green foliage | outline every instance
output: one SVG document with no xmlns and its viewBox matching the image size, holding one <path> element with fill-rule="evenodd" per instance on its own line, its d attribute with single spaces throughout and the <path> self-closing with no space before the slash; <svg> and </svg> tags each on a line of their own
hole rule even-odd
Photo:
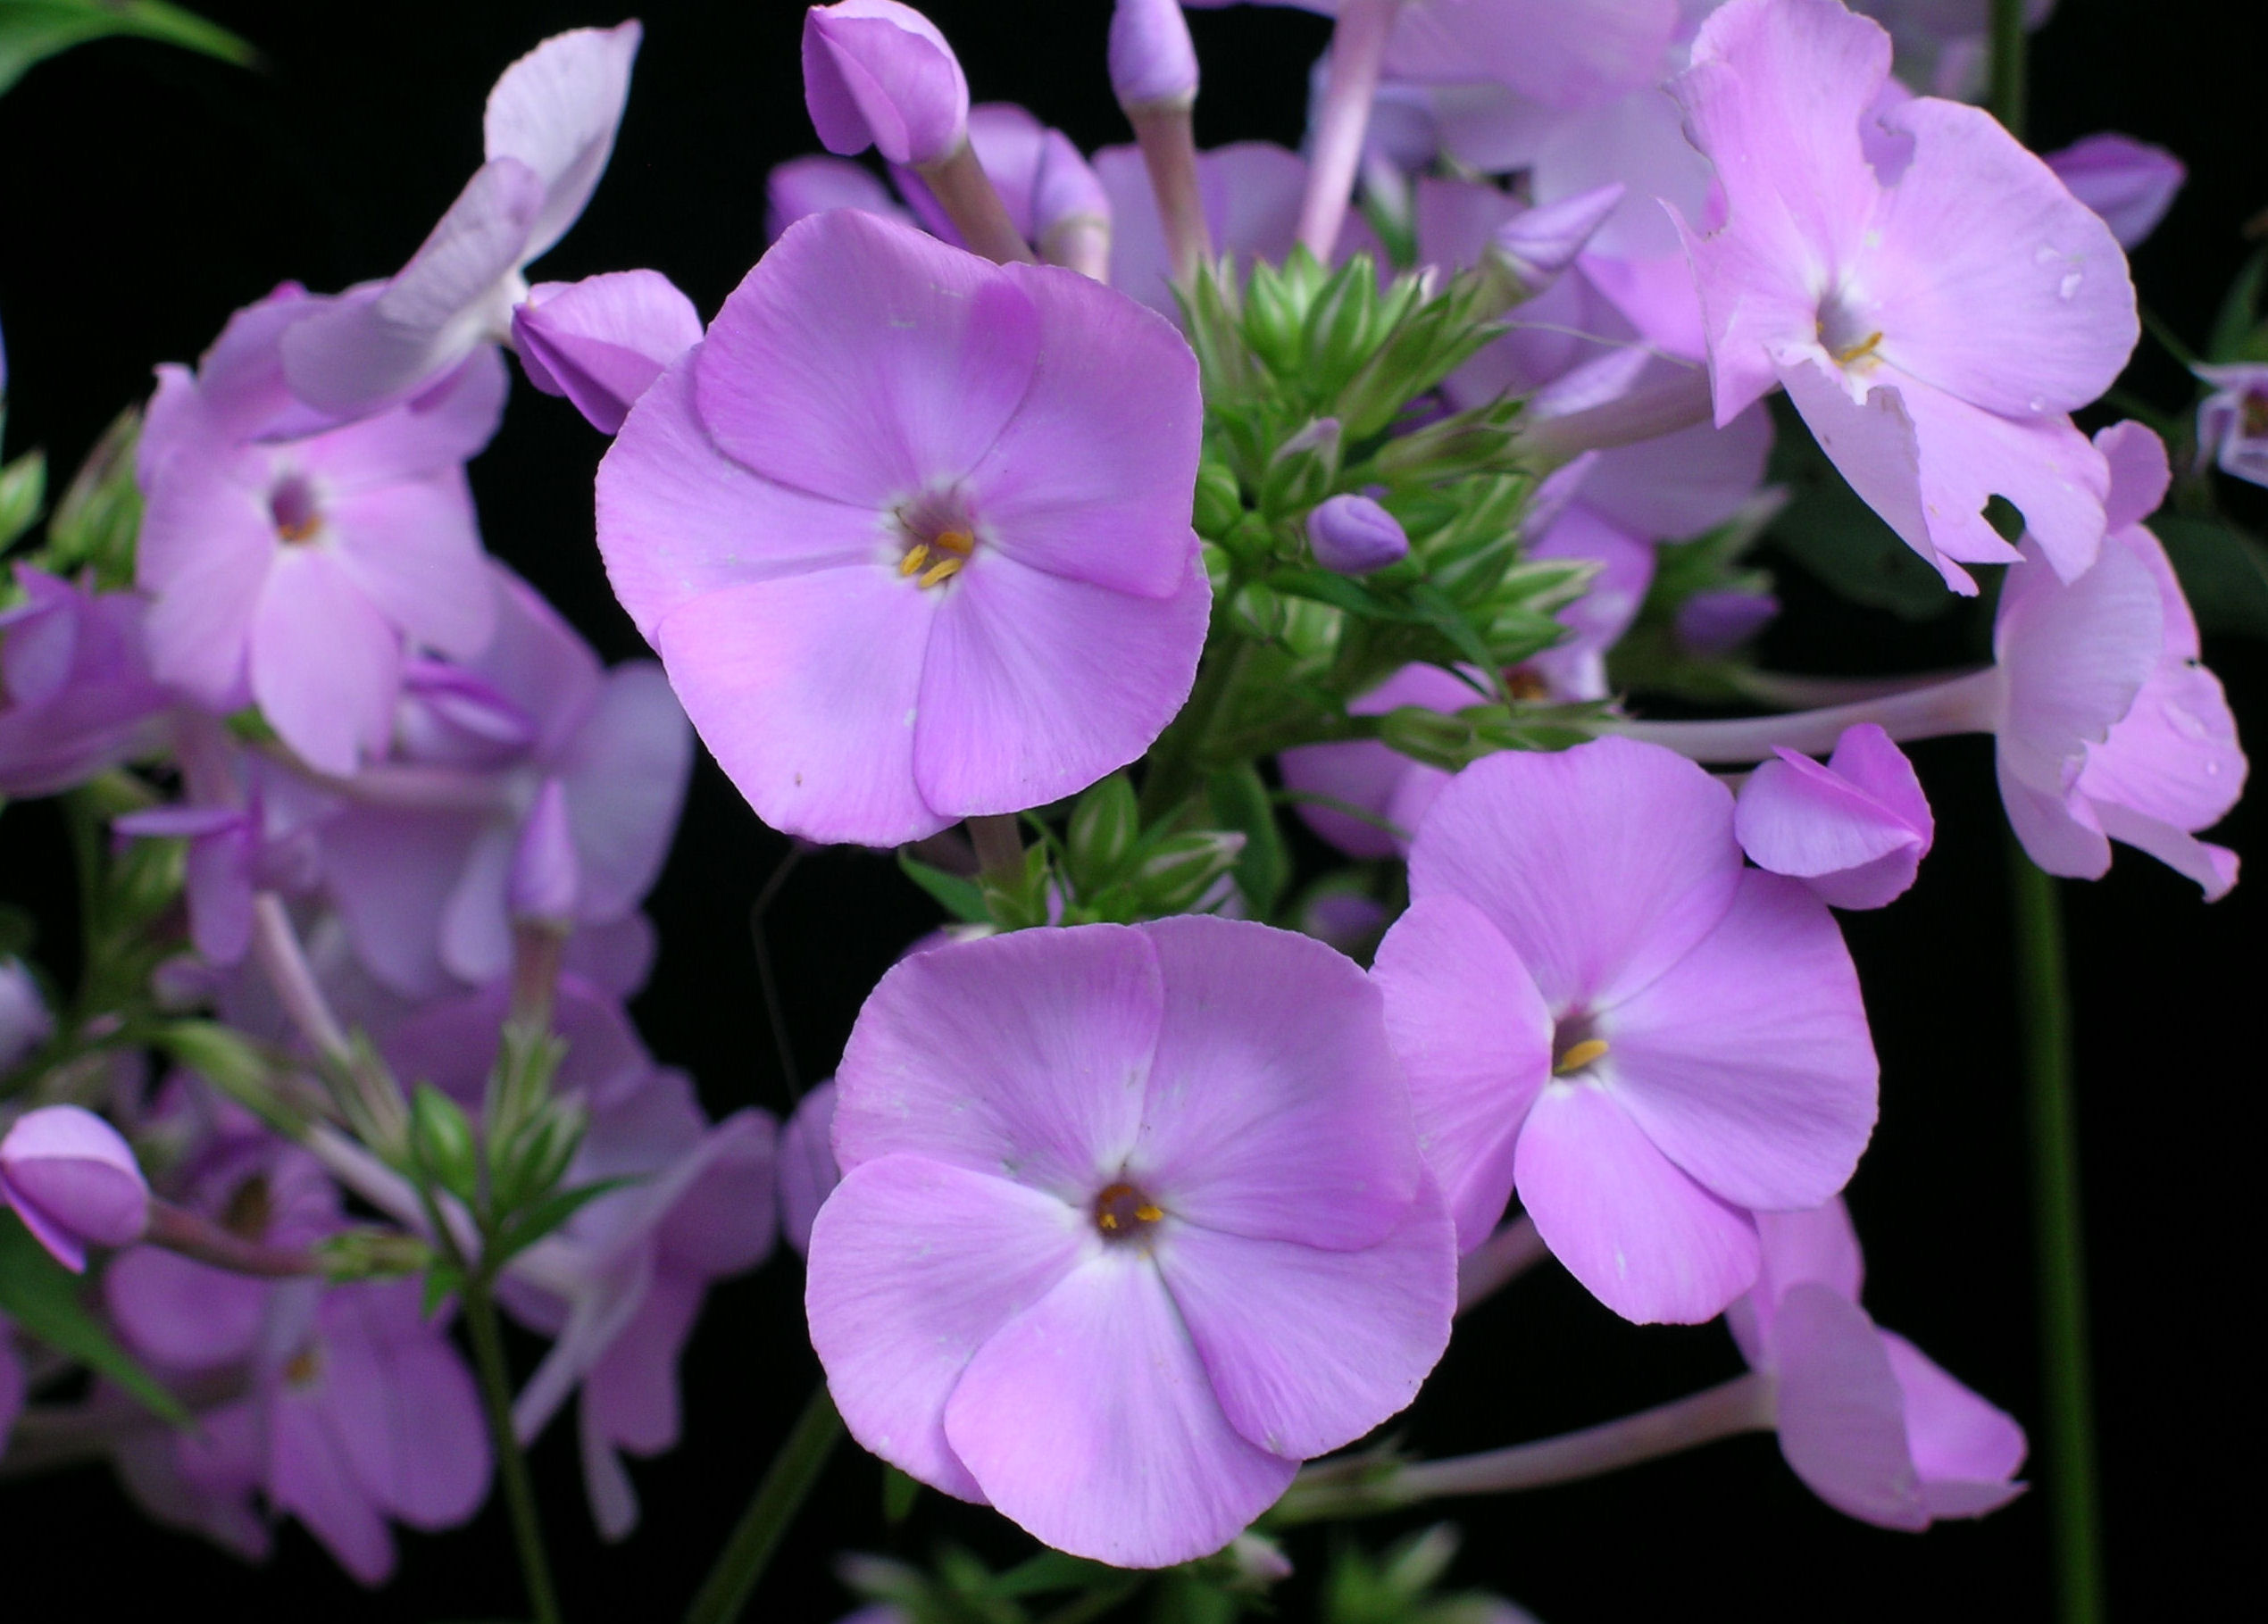
<svg viewBox="0 0 2268 1624">
<path fill-rule="evenodd" d="M 1741 653 L 1709 659 L 1694 657 L 1680 646 L 1674 629 L 1684 604 L 1701 593 L 1724 591 L 1767 595 L 1773 585 L 1771 573 L 1748 562 L 1748 554 L 1766 526 L 1776 517 L 1786 500 L 1784 492 L 1768 487 L 1730 520 L 1692 540 L 1656 546 L 1656 570 L 1638 617 L 1608 654 L 1610 678 L 1617 690 L 1669 694 L 1697 702 L 1728 702 L 1741 695 L 1737 678 L 1748 663 Z"/>
<path fill-rule="evenodd" d="M 83 1303 L 80 1292 L 85 1282 L 51 1257 L 12 1212 L 0 1210 L 0 1308 L 18 1327 L 118 1384 L 155 1413 L 178 1426 L 189 1424 L 188 1412 L 111 1337 Z"/>
<path fill-rule="evenodd" d="M 2232 522 L 2213 518 L 2162 513 L 2148 520 L 2148 528 L 2160 538 L 2202 629 L 2268 638 L 2268 545 Z"/>
<path fill-rule="evenodd" d="M 104 37 L 131 37 L 157 40 L 247 68 L 259 62 L 258 52 L 241 38 L 182 8 L 156 0 L 0 0 L 0 95 L 10 89 L 35 63 L 78 45 Z"/>
<path fill-rule="evenodd" d="M 97 587 L 113 590 L 131 585 L 135 573 L 135 548 L 142 511 L 141 496 L 134 476 L 135 452 L 141 427 L 139 410 L 130 407 L 115 419 L 90 453 L 55 507 L 48 523 L 46 547 L 30 561 L 57 576 L 91 570 Z"/>
<path fill-rule="evenodd" d="M 2268 362 L 2268 312 L 2263 312 L 2263 295 L 2268 292 L 2268 246 L 2255 251 L 2246 262 L 2225 295 L 2205 350 L 2205 359 L 2212 363 Z"/>
<path fill-rule="evenodd" d="M 0 549 L 11 545 L 38 522 L 44 510 L 46 492 L 46 463 L 43 453 L 34 450 L 0 468 Z"/>
<path fill-rule="evenodd" d="M 1443 1593 L 1438 1588 L 1461 1543 L 1456 1529 L 1447 1525 L 1437 1525 L 1400 1541 L 1378 1556 L 1352 1547 L 1342 1551 L 1329 1575 L 1320 1615 L 1321 1624 L 1491 1624 L 1502 1617 L 1505 1608 L 1499 1597 L 1480 1592 Z"/>
</svg>

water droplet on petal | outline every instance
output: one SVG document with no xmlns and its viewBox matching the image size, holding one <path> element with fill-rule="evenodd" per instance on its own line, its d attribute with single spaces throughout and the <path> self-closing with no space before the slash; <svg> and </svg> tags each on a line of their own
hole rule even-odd
<svg viewBox="0 0 2268 1624">
<path fill-rule="evenodd" d="M 2035 263 L 2045 264 L 2050 262 L 2061 256 L 2060 253 L 2055 246 L 2043 245 L 2037 249 L 2035 254 Z"/>
<path fill-rule="evenodd" d="M 2066 302 L 2072 299 L 2078 291 L 2083 279 L 2082 272 L 2074 271 L 2064 276 L 2059 285 L 2059 297 Z"/>
</svg>

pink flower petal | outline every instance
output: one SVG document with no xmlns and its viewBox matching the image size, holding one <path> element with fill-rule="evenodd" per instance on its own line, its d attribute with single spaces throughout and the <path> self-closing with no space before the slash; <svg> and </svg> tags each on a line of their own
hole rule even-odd
<svg viewBox="0 0 2268 1624">
<path fill-rule="evenodd" d="M 249 672 L 252 695 L 278 734 L 311 766 L 338 777 L 354 774 L 364 757 L 384 753 L 401 680 L 401 637 L 363 594 L 345 565 L 317 545 L 279 548 L 267 576 L 251 629 Z"/>
<path fill-rule="evenodd" d="M 2029 1452 L 2024 1432 L 2015 1420 L 1954 1378 L 1903 1337 L 1886 1331 L 1879 1332 L 1903 1399 L 1902 1408 L 1913 1461 L 1921 1478 L 1924 1500 L 1933 1518 L 1980 1516 L 2014 1499 L 2025 1487 L 2013 1480 Z"/>
<path fill-rule="evenodd" d="M 1883 1337 L 1863 1310 L 1824 1287 L 1800 1283 L 1784 1294 L 1778 1305 L 1776 1362 L 1777 1411 L 1780 1447 L 1791 1468 L 1821 1498 L 1844 1513 L 1882 1527 L 1919 1531 L 1930 1520 L 1908 1444 L 1903 1400 Z"/>
<path fill-rule="evenodd" d="M 608 162 L 627 99 L 630 72 L 643 34 L 635 19 L 610 29 L 578 29 L 550 37 L 508 67 L 490 91 L 483 116 L 486 157 L 517 159 L 541 179 L 542 204 L 530 225 L 518 262 L 522 265 L 544 254 L 580 217 Z"/>
</svg>

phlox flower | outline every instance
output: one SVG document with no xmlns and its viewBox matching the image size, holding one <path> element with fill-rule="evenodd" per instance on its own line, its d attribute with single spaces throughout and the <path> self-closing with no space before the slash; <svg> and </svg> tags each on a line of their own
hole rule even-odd
<svg viewBox="0 0 2268 1624">
<path fill-rule="evenodd" d="M 1296 804 L 1299 816 L 1317 835 L 1339 850 L 1359 859 L 1401 855 L 1430 804 L 1451 776 L 1443 770 L 1416 762 L 1373 739 L 1297 746 L 1282 754 L 1279 764 L 1286 787 L 1312 798 Z M 1413 662 L 1348 704 L 1348 713 L 1358 716 L 1383 715 L 1405 705 L 1447 713 L 1488 702 L 1485 695 L 1466 680 L 1438 666 Z"/>
<path fill-rule="evenodd" d="M 780 1134 L 779 1147 L 779 1187 L 781 1236 L 798 1255 L 807 1255 L 812 1228 L 820 1209 L 842 1177 L 830 1142 L 837 1092 L 832 1079 L 813 1087 L 799 1103 Z"/>
<path fill-rule="evenodd" d="M 1442 790 L 1418 831 L 1408 859 L 1412 906 L 1381 942 L 1373 973 L 1386 998 L 1388 1029 L 1408 1078 L 1422 1143 L 1450 1203 L 1465 1249 L 1487 1237 L 1513 1188 L 1553 1253 L 1605 1304 L 1635 1321 L 1711 1319 L 1754 1282 L 1760 1262 L 1754 1212 L 1807 1208 L 1832 1196 L 1847 1180 L 1875 1120 L 1877 1069 L 1855 974 L 1832 916 L 1799 882 L 1743 867 L 1726 788 L 1670 751 L 1610 737 L 1555 754 L 1503 753 L 1473 763 Z"/>
<path fill-rule="evenodd" d="M 507 337 L 514 307 L 529 296 L 522 271 L 558 241 L 582 213 L 611 156 L 642 30 L 634 20 L 610 29 L 576 29 L 547 39 L 507 68 L 490 93 L 484 116 L 485 162 L 404 268 L 383 282 L 356 289 L 307 313 L 280 336 L 282 371 L 292 394 L 317 410 L 356 416 L 415 396 L 482 347 Z"/>
<path fill-rule="evenodd" d="M 1419 1156 L 1372 989 L 1352 962 L 1305 937 L 1213 917 L 1183 916 L 1143 925 L 1036 929 L 941 948 L 901 961 L 863 1008 L 838 1072 L 833 1139 L 844 1175 L 813 1225 L 806 1295 L 813 1339 L 851 1433 L 883 1458 L 943 1492 L 993 1505 L 1051 1546 L 1121 1566 L 1163 1567 L 1221 1549 L 1280 1495 L 1304 1459 L 1355 1440 L 1407 1403 L 1445 1346 L 1455 1289 L 1451 1227 Z"/>
<path fill-rule="evenodd" d="M 594 427 L 607 434 L 617 432 L 630 407 L 670 364 L 701 338 L 702 326 L 692 303 L 665 277 L 651 270 L 596 275 L 573 284 L 541 283 L 532 287 L 513 315 L 513 340 L 529 380 L 541 391 L 567 397 Z"/>
<path fill-rule="evenodd" d="M 0 1196 L 45 1248 L 68 1269 L 84 1273 L 88 1245 L 119 1248 L 140 1240 L 148 1221 L 148 1187 L 130 1146 L 108 1120 L 75 1104 L 36 1107 L 15 1120 L 0 1139 Z"/>
<path fill-rule="evenodd" d="M 2146 239 L 2168 211 L 2187 178 L 2186 167 L 2167 149 L 2113 132 L 2092 135 L 2056 152 L 2043 154 L 2043 160 L 2079 200 L 2102 217 L 2122 246 L 2131 249 Z"/>
<path fill-rule="evenodd" d="M 1723 227 L 1710 233 L 1681 224 L 1704 304 L 1718 421 L 1724 421 L 1780 385 L 1856 492 L 1957 591 L 1975 590 L 1963 563 L 2014 562 L 2014 553 L 1982 516 L 1988 497 L 1998 493 L 2022 509 L 2042 556 L 2066 580 L 2086 570 L 2099 549 L 2108 471 L 2067 414 L 2097 397 L 2122 368 L 2139 331 L 2131 279 L 2110 229 L 1985 112 L 1922 96 L 1881 110 L 1878 144 L 1903 156 L 1891 179 L 1869 160 L 1861 132 L 1889 72 L 1889 37 L 1833 0 L 1731 0 L 1701 27 L 1689 70 L 1672 83 L 1696 146 L 1713 161 L 1728 206 Z"/>
<path fill-rule="evenodd" d="M 1798 878 L 1831 906 L 1858 909 L 1881 907 L 1910 887 L 1933 841 L 1935 823 L 1913 765 L 1879 725 L 1864 722 L 1845 731 L 1825 765 L 1788 749 L 1758 767 L 1739 791 L 1735 815 L 1735 833 L 1750 858 L 1766 870 Z"/>
<path fill-rule="evenodd" d="M 1272 143 L 1247 140 L 1200 152 L 1197 165 L 1201 202 L 1213 250 L 1245 265 L 1250 258 L 1279 263 L 1292 247 L 1308 171 L 1300 155 Z M 1112 204 L 1112 226 L 1110 285 L 1178 322 L 1180 310 L 1172 287 L 1172 258 L 1143 156 L 1138 146 L 1106 146 L 1094 153 L 1091 164 Z"/>
<path fill-rule="evenodd" d="M 147 506 L 138 550 L 138 582 L 152 599 L 146 628 L 154 671 L 216 714 L 256 702 L 279 735 L 313 768 L 342 776 L 385 749 L 409 645 L 462 657 L 477 654 L 490 637 L 495 618 L 463 462 L 488 444 L 501 413 L 507 382 L 500 361 L 478 354 L 429 394 L 375 417 L 293 439 L 251 439 L 246 425 L 183 368 L 164 367 L 151 415 L 162 438 L 143 463 Z"/>
<path fill-rule="evenodd" d="M 1780 1445 L 1790 1467 L 1822 1500 L 1847 1514 L 1880 1526 L 1917 1532 L 1937 1519 L 1980 1517 L 2014 1500 L 2025 1486 L 2013 1480 L 2027 1453 L 2025 1436 L 2015 1421 L 1955 1380 L 1901 1336 L 1878 1328 L 1858 1303 L 1863 1259 L 1840 1198 L 1809 1212 L 1758 1215 L 1764 1263 L 1755 1288 L 1726 1313 L 1728 1326 L 1751 1365 L 1772 1375 Z"/>
<path fill-rule="evenodd" d="M 0 612 L 0 795 L 24 798 L 54 794 L 90 779 L 104 769 L 153 751 L 164 741 L 175 697 L 151 671 L 146 633 L 148 605 L 135 594 L 96 592 L 25 564 L 15 570 L 23 601 Z"/>
<path fill-rule="evenodd" d="M 2201 454 L 2211 456 L 2224 474 L 2268 487 L 2268 364 L 2250 362 L 2197 368 L 2197 376 L 2211 387 L 2197 413 L 2197 441 Z"/>
<path fill-rule="evenodd" d="M 846 209 L 794 225 L 725 303 L 708 335 L 634 407 L 598 475 L 598 540 L 617 595 L 656 650 L 696 729 L 759 814 L 776 828 L 815 840 L 889 845 L 930 834 L 963 816 L 1016 811 L 1072 793 L 1140 754 L 1187 697 L 1205 635 L 1209 594 L 1189 521 L 1201 420 L 1195 360 L 1172 329 L 1130 300 L 1068 271 L 983 262 L 895 223 Z"/>
</svg>

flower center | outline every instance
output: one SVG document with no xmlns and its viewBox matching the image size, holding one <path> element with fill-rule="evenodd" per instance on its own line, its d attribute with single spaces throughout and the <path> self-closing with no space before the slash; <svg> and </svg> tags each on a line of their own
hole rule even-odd
<svg viewBox="0 0 2268 1624">
<path fill-rule="evenodd" d="M 2242 436 L 2247 439 L 2268 438 L 2268 389 L 2255 389 L 2247 393 L 2242 401 L 2239 412 Z"/>
<path fill-rule="evenodd" d="M 272 1217 L 272 1197 L 265 1175 L 254 1173 L 239 1183 L 230 1195 L 220 1217 L 221 1225 L 230 1233 L 245 1240 L 258 1241 L 264 1239 Z"/>
<path fill-rule="evenodd" d="M 1583 1015 L 1562 1020 L 1555 1029 L 1553 1074 L 1561 1078 L 1588 1070 L 1610 1052 L 1609 1042 L 1595 1034 L 1592 1020 Z"/>
<path fill-rule="evenodd" d="M 914 540 L 906 549 L 897 566 L 900 576 L 913 579 L 918 588 L 927 589 L 946 581 L 961 570 L 974 550 L 975 537 L 964 529 L 949 529 L 938 531 L 927 540 Z"/>
<path fill-rule="evenodd" d="M 1155 1225 L 1165 1214 L 1147 1193 L 1130 1182 L 1120 1181 L 1105 1187 L 1095 1198 L 1093 1212 L 1095 1226 L 1106 1240 L 1121 1242 L 1133 1239 Z"/>
<path fill-rule="evenodd" d="M 1848 368 L 1873 357 L 1885 335 L 1845 304 L 1839 294 L 1830 294 L 1822 300 L 1817 315 L 1816 330 L 1819 342 L 1839 365 Z"/>
<path fill-rule="evenodd" d="M 287 476 L 271 491 L 269 502 L 271 521 L 279 537 L 287 543 L 298 544 L 311 540 L 321 526 L 322 517 L 311 486 L 304 477 L 295 474 Z"/>
<path fill-rule="evenodd" d="M 318 1350 L 311 1345 L 294 1355 L 284 1366 L 282 1374 L 286 1382 L 293 1387 L 303 1388 L 313 1383 L 321 1373 L 321 1364 Z"/>
</svg>

